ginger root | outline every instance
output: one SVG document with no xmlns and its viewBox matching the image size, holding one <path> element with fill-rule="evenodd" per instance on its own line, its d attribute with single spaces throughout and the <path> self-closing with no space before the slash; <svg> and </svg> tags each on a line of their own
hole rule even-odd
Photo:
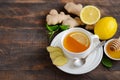
<svg viewBox="0 0 120 80">
<path fill-rule="evenodd" d="M 90 30 L 94 30 L 94 26 L 96 25 L 86 25 L 85 29 Z"/>
<path fill-rule="evenodd" d="M 80 12 L 83 7 L 83 5 L 81 4 L 76 4 L 72 2 L 68 2 L 64 7 L 67 11 L 69 13 L 76 14 L 74 15 L 80 16 Z M 62 23 L 64 24 L 68 24 L 68 22 L 71 26 L 72 28 L 75 24 L 75 26 L 84 25 L 84 23 L 79 19 L 81 18 L 77 19 L 72 20 L 72 18 L 70 23 L 69 19 L 66 20 L 69 20 Z M 93 30 L 95 25 L 86 25 L 85 29 L 89 30 Z M 74 23 L 71 23 L 72 22 Z M 76 22 L 77 22 L 77 23 L 76 24 Z M 79 24 L 78 25 L 78 23 L 79 23 Z"/>
<path fill-rule="evenodd" d="M 61 23 L 64 25 L 69 25 L 71 29 L 71 27 L 73 27 L 78 26 L 82 24 L 83 24 L 80 20 L 80 18 L 79 17 L 75 18 L 73 18 L 69 15 L 67 15 L 63 12 L 60 12 L 60 14 L 56 11 L 58 10 L 52 9 L 48 15 L 47 14 L 46 20 L 48 25 L 53 25 Z"/>
<path fill-rule="evenodd" d="M 64 12 L 60 12 L 60 14 L 58 14 L 57 10 L 53 9 L 52 9 L 47 16 L 46 19 L 48 25 L 54 25 L 59 23 L 63 23 L 61 22 L 69 17 L 69 15 L 65 15 L 65 13 Z"/>
<path fill-rule="evenodd" d="M 76 26 L 79 26 L 83 24 L 79 18 L 80 17 L 76 17 L 74 18 L 71 17 L 67 18 L 65 21 L 64 19 L 62 24 L 65 25 L 69 25 L 71 29 L 72 28 Z"/>
<path fill-rule="evenodd" d="M 68 2 L 64 7 L 68 12 L 74 14 L 78 16 L 80 16 L 80 12 L 83 7 L 82 4 L 76 4 L 72 2 Z"/>
</svg>

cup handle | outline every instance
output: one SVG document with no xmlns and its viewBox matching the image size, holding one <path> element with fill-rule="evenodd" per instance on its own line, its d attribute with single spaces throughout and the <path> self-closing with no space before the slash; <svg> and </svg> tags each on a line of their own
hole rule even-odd
<svg viewBox="0 0 120 80">
<path fill-rule="evenodd" d="M 95 41 L 99 39 L 99 36 L 98 35 L 94 35 L 90 37 L 93 39 L 91 40 Z"/>
</svg>

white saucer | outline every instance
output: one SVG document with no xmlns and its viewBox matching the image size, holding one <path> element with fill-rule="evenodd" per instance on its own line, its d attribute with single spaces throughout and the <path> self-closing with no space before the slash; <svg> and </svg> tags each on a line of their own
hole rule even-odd
<svg viewBox="0 0 120 80">
<path fill-rule="evenodd" d="M 73 63 L 72 59 L 69 59 L 67 64 L 66 64 L 62 66 L 58 66 L 56 67 L 64 72 L 71 74 L 77 74 L 75 75 L 80 74 L 84 74 L 89 72 L 93 70 L 98 66 L 102 59 L 103 55 L 103 51 L 102 47 L 100 48 L 96 51 L 93 51 L 95 52 L 91 54 L 87 57 L 86 62 L 83 66 L 79 67 L 75 67 L 72 65 Z M 62 35 L 66 32 L 64 31 L 60 33 L 52 40 L 51 45 L 52 46 L 57 46 L 61 47 L 61 44 L 60 43 Z M 98 43 L 101 41 L 97 40 L 94 45 L 98 44 Z M 89 34 L 94 35 L 92 33 Z"/>
</svg>

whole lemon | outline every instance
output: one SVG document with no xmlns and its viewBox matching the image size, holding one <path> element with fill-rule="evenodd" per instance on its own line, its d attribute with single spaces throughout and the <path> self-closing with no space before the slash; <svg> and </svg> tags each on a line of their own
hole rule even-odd
<svg viewBox="0 0 120 80">
<path fill-rule="evenodd" d="M 117 30 L 117 23 L 115 18 L 111 17 L 104 17 L 98 21 L 95 26 L 94 31 L 95 34 L 98 35 L 101 40 L 106 40 L 114 36 Z"/>
</svg>

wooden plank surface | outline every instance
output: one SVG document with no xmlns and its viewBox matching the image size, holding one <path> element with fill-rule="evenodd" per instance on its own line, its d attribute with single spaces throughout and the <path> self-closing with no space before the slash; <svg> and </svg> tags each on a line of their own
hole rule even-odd
<svg viewBox="0 0 120 80">
<path fill-rule="evenodd" d="M 120 77 L 120 61 L 113 61 L 113 67 L 109 69 L 106 68 L 101 64 L 94 70 L 86 74 L 80 75 L 76 75 L 78 76 L 67 74 L 65 73 L 56 68 L 51 62 L 49 55 L 45 48 L 49 45 L 47 31 L 45 27 L 45 20 L 46 16 L 50 10 L 54 8 L 60 11 L 64 10 L 63 7 L 66 3 L 73 0 L 22 0 L 7 0 L 5 1 L 1 0 L 0 3 L 0 80 L 70 80 L 120 80 L 119 75 Z M 83 0 L 74 0 L 75 3 L 81 3 L 84 5 L 90 4 L 95 5 L 101 9 L 102 16 L 112 16 L 116 18 L 118 23 L 118 26 L 120 25 L 120 7 L 119 9 L 120 1 L 118 0 L 115 1 L 111 0 Z M 119 37 L 120 33 L 120 28 L 118 27 L 118 31 L 114 37 Z"/>
</svg>

